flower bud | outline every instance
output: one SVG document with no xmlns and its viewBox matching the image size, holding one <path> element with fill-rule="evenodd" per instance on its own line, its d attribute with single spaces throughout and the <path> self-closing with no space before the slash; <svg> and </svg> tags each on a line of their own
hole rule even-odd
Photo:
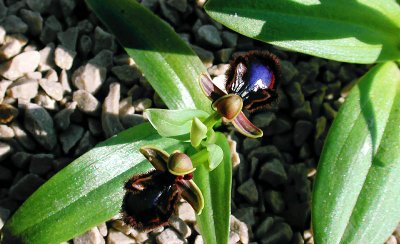
<svg viewBox="0 0 400 244">
<path fill-rule="evenodd" d="M 184 153 L 176 152 L 171 155 L 168 161 L 168 169 L 171 174 L 176 175 L 180 175 L 180 176 L 188 174 L 194 171 L 195 169 L 193 166 L 191 159 L 185 154 Z"/>
<path fill-rule="evenodd" d="M 213 104 L 213 108 L 223 117 L 229 121 L 232 121 L 241 111 L 243 106 L 243 102 L 242 98 L 238 95 L 234 94 L 227 94 L 216 100 Z"/>
</svg>

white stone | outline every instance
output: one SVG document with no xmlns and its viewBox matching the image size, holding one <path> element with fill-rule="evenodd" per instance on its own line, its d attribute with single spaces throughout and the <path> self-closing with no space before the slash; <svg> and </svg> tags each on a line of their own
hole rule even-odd
<svg viewBox="0 0 400 244">
<path fill-rule="evenodd" d="M 194 223 L 196 220 L 196 216 L 195 212 L 189 203 L 185 202 L 182 202 L 178 207 L 178 213 L 177 213 L 180 218 L 184 221 L 190 223 Z"/>
<path fill-rule="evenodd" d="M 68 49 L 60 45 L 56 48 L 55 53 L 55 64 L 62 69 L 69 70 L 72 66 L 74 59 L 76 55 L 76 52 Z"/>
<path fill-rule="evenodd" d="M 6 80 L 5 81 L 4 79 L 0 81 L 0 103 L 2 103 L 6 92 L 7 88 L 11 85 L 12 81 Z"/>
<path fill-rule="evenodd" d="M 13 98 L 19 99 L 20 98 L 24 99 L 29 100 L 33 98 L 37 95 L 38 91 L 38 84 L 37 80 L 26 78 L 25 77 L 18 80 L 9 86 L 8 90 L 8 94 Z"/>
<path fill-rule="evenodd" d="M 59 80 L 65 92 L 71 92 L 72 90 L 69 82 L 68 75 L 66 71 L 67 70 L 62 70 L 59 76 Z"/>
<path fill-rule="evenodd" d="M 5 40 L 6 32 L 3 26 L 1 24 L 0 27 L 0 44 L 3 44 Z"/>
<path fill-rule="evenodd" d="M 74 244 L 89 244 L 87 243 L 94 244 L 104 244 L 105 242 L 99 231 L 96 227 L 94 227 L 90 229 L 90 230 L 79 236 L 74 238 L 73 241 Z"/>
<path fill-rule="evenodd" d="M 184 244 L 185 242 L 179 235 L 177 232 L 170 228 L 166 228 L 163 232 L 156 237 L 156 242 L 159 244 Z"/>
<path fill-rule="evenodd" d="M 181 219 L 175 216 L 172 216 L 169 220 L 169 224 L 177 231 L 178 231 L 180 235 L 184 238 L 188 238 L 191 234 L 192 232 L 189 226 Z"/>
<path fill-rule="evenodd" d="M 87 63 L 87 64 L 80 67 L 76 70 L 75 71 L 72 76 L 72 83 L 79 89 L 85 90 L 92 94 L 94 93 L 100 88 L 106 77 L 106 69 L 102 67 L 97 66 L 90 63 Z"/>
<path fill-rule="evenodd" d="M 0 74 L 5 78 L 9 80 L 14 80 L 23 76 L 24 74 L 35 71 L 39 64 L 40 60 L 40 56 L 39 52 L 35 51 L 28 51 L 20 54 L 16 56 L 11 60 L 5 63 L 0 66 Z"/>
<path fill-rule="evenodd" d="M 108 231 L 106 223 L 103 223 L 97 226 L 97 227 L 100 233 L 103 237 L 106 237 L 108 233 Z"/>
<path fill-rule="evenodd" d="M 39 84 L 44 91 L 51 97 L 55 99 L 57 101 L 59 101 L 63 98 L 63 94 L 64 90 L 62 86 L 59 82 L 53 81 L 46 79 L 40 79 L 39 82 Z"/>
<path fill-rule="evenodd" d="M 241 243 L 245 244 L 249 243 L 249 238 L 248 229 L 247 225 L 236 218 L 235 216 L 231 215 L 230 220 L 230 232 L 233 233 L 229 235 L 234 235 L 235 232 L 239 237 Z M 231 237 L 234 238 L 233 236 Z"/>
<path fill-rule="evenodd" d="M 107 239 L 107 244 L 128 244 L 137 243 L 136 240 L 112 228 L 109 231 L 109 233 Z"/>
<path fill-rule="evenodd" d="M 10 211 L 7 209 L 0 207 L 0 230 L 1 230 L 7 220 L 10 215 Z"/>
<path fill-rule="evenodd" d="M 51 69 L 54 68 L 55 64 L 54 63 L 54 44 L 52 43 L 46 46 L 46 47 L 39 51 L 40 55 L 40 61 L 38 69 L 40 71 L 46 71 Z"/>
<path fill-rule="evenodd" d="M 14 35 L 9 35 L 5 37 L 5 42 L 0 48 L 0 58 L 4 60 L 8 60 L 9 59 L 20 53 L 23 47 L 27 44 L 28 40 L 26 37 L 20 34 L 12 34 Z"/>
</svg>

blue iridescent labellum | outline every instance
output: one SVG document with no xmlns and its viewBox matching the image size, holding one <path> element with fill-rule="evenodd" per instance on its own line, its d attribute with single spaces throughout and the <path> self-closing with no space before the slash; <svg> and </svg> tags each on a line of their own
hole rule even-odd
<svg viewBox="0 0 400 244">
<path fill-rule="evenodd" d="M 242 97 L 243 101 L 243 108 L 251 112 L 252 112 L 266 108 L 270 108 L 272 104 L 276 101 L 277 97 L 276 87 L 279 82 L 280 74 L 280 66 L 278 58 L 274 55 L 265 51 L 251 51 L 243 55 L 237 56 L 231 63 L 226 75 L 227 78 L 225 87 L 227 92 L 236 94 Z"/>
</svg>

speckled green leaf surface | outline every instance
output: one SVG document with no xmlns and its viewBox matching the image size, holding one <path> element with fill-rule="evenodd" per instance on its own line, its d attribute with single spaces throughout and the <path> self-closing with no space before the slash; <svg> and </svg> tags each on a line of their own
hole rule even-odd
<svg viewBox="0 0 400 244">
<path fill-rule="evenodd" d="M 31 244 L 56 243 L 66 241 L 103 222 L 108 220 L 113 216 L 119 213 L 124 193 L 123 185 L 132 175 L 149 171 L 152 167 L 139 152 L 140 147 L 146 145 L 154 145 L 169 152 L 179 149 L 183 151 L 185 144 L 173 139 L 161 138 L 149 123 L 147 123 L 127 130 L 101 143 L 87 153 L 77 159 L 43 185 L 23 204 L 6 224 L 4 228 L 5 237 L 5 243 L 27 243 Z"/>
<path fill-rule="evenodd" d="M 219 146 L 223 151 L 223 162 L 221 162 L 217 168 L 210 172 L 208 170 L 204 165 L 199 166 L 194 173 L 194 178 L 196 183 L 202 192 L 204 197 L 205 205 L 201 215 L 196 217 L 201 231 L 204 242 L 208 244 L 227 244 L 229 236 L 230 211 L 231 199 L 232 167 L 230 152 L 230 148 L 226 138 L 222 133 L 216 133 L 216 137 L 215 144 Z"/>
<path fill-rule="evenodd" d="M 389 236 L 400 220 L 400 181 L 398 180 L 400 173 L 400 71 L 395 63 L 388 62 L 376 66 L 361 78 L 358 85 L 354 87 L 341 108 L 328 134 L 318 167 L 313 196 L 312 219 L 315 243 L 383 243 Z"/>
<path fill-rule="evenodd" d="M 174 31 L 169 25 L 140 4 L 134 0 L 86 0 L 89 6 L 96 14 L 99 18 L 117 38 L 126 51 L 135 61 L 149 82 L 165 103 L 171 109 L 178 109 L 195 108 L 210 112 L 211 110 L 210 102 L 203 94 L 200 88 L 199 83 L 200 74 L 206 72 L 205 67 L 197 56 L 191 49 Z"/>
<path fill-rule="evenodd" d="M 353 63 L 371 63 L 392 60 L 398 60 L 400 56 L 400 5 L 394 0 L 384 0 L 380 1 L 370 0 L 349 1 L 345 0 L 328 1 L 310 0 L 260 0 L 230 1 L 228 5 L 225 0 L 209 0 L 205 7 L 208 14 L 214 19 L 231 29 L 249 37 L 292 50 L 324 58 Z"/>
</svg>

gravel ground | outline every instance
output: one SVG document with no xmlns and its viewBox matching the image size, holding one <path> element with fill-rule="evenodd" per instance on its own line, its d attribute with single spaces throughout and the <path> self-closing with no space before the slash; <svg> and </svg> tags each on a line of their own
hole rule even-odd
<svg viewBox="0 0 400 244">
<path fill-rule="evenodd" d="M 82 0 L 0 0 L 0 74 L 3 78 L 0 85 L 0 230 L 6 220 L 37 188 L 58 171 L 99 142 L 125 129 L 146 121 L 142 114 L 143 110 L 150 107 L 166 107 L 142 75 L 132 59 L 127 56 L 114 38 L 87 9 Z M 283 77 L 279 92 L 280 98 L 279 105 L 271 111 L 254 113 L 250 117 L 255 124 L 264 130 L 264 138 L 256 140 L 242 137 L 229 124 L 223 128 L 233 140 L 231 146 L 237 149 L 233 183 L 230 243 L 313 243 L 310 227 L 310 207 L 311 189 L 320 152 L 329 127 L 348 91 L 354 84 L 356 79 L 367 71 L 369 67 L 362 65 L 344 64 L 277 49 L 239 35 L 210 20 L 201 8 L 203 2 L 199 0 L 142 0 L 143 4 L 172 25 L 182 38 L 188 42 L 199 56 L 216 82 L 223 80 L 229 58 L 242 52 L 257 49 L 269 50 L 281 58 Z M 139 232 L 125 225 L 117 217 L 68 242 L 78 243 L 203 243 L 195 222 L 194 212 L 186 202 L 182 202 L 168 226 L 149 232 Z M 393 244 L 400 240 L 400 227 L 387 242 Z"/>
</svg>

